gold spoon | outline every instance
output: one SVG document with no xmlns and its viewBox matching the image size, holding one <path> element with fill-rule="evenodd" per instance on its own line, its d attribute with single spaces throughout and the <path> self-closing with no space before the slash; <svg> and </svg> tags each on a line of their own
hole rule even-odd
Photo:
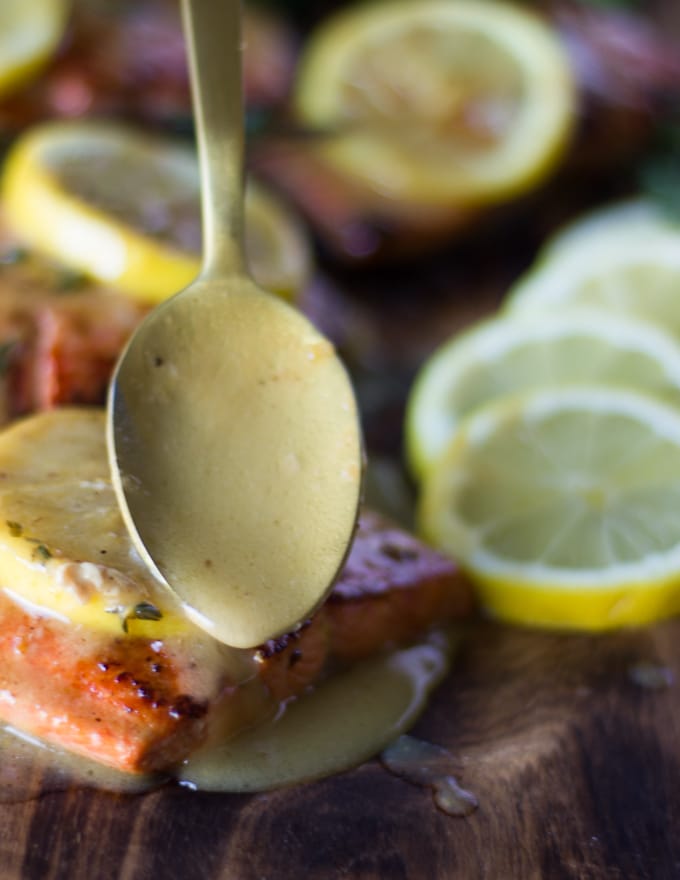
<svg viewBox="0 0 680 880">
<path fill-rule="evenodd" d="M 243 103 L 241 85 L 240 0 L 181 0 L 187 38 L 202 185 L 204 259 L 201 274 L 190 286 L 156 308 L 134 334 L 117 365 L 109 395 L 107 437 L 113 482 L 128 530 L 147 566 L 177 594 L 193 619 L 220 640 L 237 647 L 250 647 L 293 628 L 325 598 L 345 558 L 355 524 L 360 494 L 362 451 L 357 409 L 349 379 L 331 344 L 298 311 L 258 288 L 245 271 L 243 253 Z"/>
</svg>

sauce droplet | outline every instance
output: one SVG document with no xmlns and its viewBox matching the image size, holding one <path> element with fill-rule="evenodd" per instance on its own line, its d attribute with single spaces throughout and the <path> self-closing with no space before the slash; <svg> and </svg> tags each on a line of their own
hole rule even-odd
<svg viewBox="0 0 680 880">
<path fill-rule="evenodd" d="M 477 809 L 478 801 L 475 795 L 461 787 L 452 772 L 455 768 L 455 760 L 452 754 L 444 748 L 418 739 L 408 735 L 402 735 L 380 754 L 382 763 L 393 774 L 413 784 L 432 788 L 434 801 L 438 808 L 449 815 L 465 818 Z"/>
<path fill-rule="evenodd" d="M 642 688 L 656 690 L 664 689 L 670 687 L 674 682 L 674 675 L 671 669 L 654 662 L 648 661 L 640 661 L 629 668 L 628 672 L 630 680 L 636 685 Z"/>
<path fill-rule="evenodd" d="M 269 722 L 223 742 L 210 743 L 193 754 L 180 769 L 179 777 L 181 784 L 204 790 L 241 792 L 265 790 L 320 778 L 357 766 L 376 754 L 414 722 L 426 704 L 429 694 L 446 672 L 454 638 L 433 632 L 426 642 L 358 663 L 344 672 L 337 673 L 312 692 L 286 706 L 285 710 Z"/>
</svg>

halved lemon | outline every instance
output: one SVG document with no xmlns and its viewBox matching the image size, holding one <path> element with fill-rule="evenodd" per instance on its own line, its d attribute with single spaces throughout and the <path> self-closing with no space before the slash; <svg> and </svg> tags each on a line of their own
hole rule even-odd
<svg viewBox="0 0 680 880">
<path fill-rule="evenodd" d="M 57 47 L 63 35 L 70 8 L 70 0 L 2 0 L 0 7 L 0 96 L 13 91 L 33 75 L 51 56 Z"/>
<path fill-rule="evenodd" d="M 481 599 L 489 612 L 507 621 L 560 628 L 603 629 L 626 624 L 641 624 L 680 611 L 680 410 L 635 392 L 591 386 L 578 388 L 553 388 L 499 401 L 477 411 L 457 433 L 447 451 L 427 477 L 419 519 L 429 539 L 460 559 L 478 584 Z"/>
<path fill-rule="evenodd" d="M 575 108 L 573 83 L 569 63 L 555 32 L 538 17 L 511 4 L 489 0 L 381 0 L 347 9 L 324 21 L 312 35 L 301 61 L 295 92 L 296 111 L 305 124 L 332 134 L 317 146 L 328 162 L 382 194 L 406 202 L 440 204 L 489 202 L 512 196 L 538 182 L 553 168 L 569 139 Z"/>
<path fill-rule="evenodd" d="M 409 396 L 406 418 L 406 448 L 409 465 L 415 475 L 422 477 L 433 467 L 465 417 L 477 408 L 501 397 L 546 385 L 594 383 L 636 388 L 680 402 L 680 344 L 653 325 L 594 309 L 580 309 L 545 315 L 509 315 L 493 318 L 454 338 L 436 351 L 420 370 Z"/>
<path fill-rule="evenodd" d="M 559 230 L 545 243 L 538 257 L 539 261 L 546 261 L 556 257 L 563 257 L 570 252 L 581 252 L 586 248 L 600 248 L 604 245 L 614 242 L 620 247 L 626 246 L 627 242 L 646 237 L 654 237 L 660 233 L 667 232 L 680 234 L 680 224 L 651 200 L 643 197 L 638 197 L 612 203 L 591 211 L 569 223 Z"/>
<path fill-rule="evenodd" d="M 2 189 L 7 224 L 24 243 L 117 288 L 144 302 L 158 302 L 179 291 L 198 274 L 201 233 L 198 166 L 193 148 L 173 141 L 149 136 L 119 125 L 83 121 L 46 123 L 28 132 L 15 143 L 6 160 Z M 281 201 L 261 185 L 248 182 L 245 208 L 246 254 L 256 281 L 284 298 L 294 298 L 308 280 L 312 254 L 298 220 Z"/>
<path fill-rule="evenodd" d="M 608 236 L 592 246 L 566 247 L 564 254 L 559 253 L 533 267 L 509 292 L 506 307 L 513 312 L 539 311 L 544 313 L 557 307 L 576 306 L 601 307 L 613 312 L 625 313 L 659 325 L 676 336 L 680 336 L 680 232 L 649 230 L 646 235 Z"/>
</svg>

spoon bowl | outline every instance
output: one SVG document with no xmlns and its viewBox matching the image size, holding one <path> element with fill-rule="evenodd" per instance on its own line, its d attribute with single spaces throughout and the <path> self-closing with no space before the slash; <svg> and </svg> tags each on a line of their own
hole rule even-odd
<svg viewBox="0 0 680 880">
<path fill-rule="evenodd" d="M 242 267 L 242 107 L 240 95 L 239 2 L 216 3 L 184 0 L 201 171 L 204 229 L 204 271 L 193 284 L 155 309 L 136 331 L 118 363 L 109 393 L 107 437 L 113 482 L 127 527 L 147 566 L 180 597 L 189 616 L 217 638 L 236 647 L 251 647 L 293 628 L 324 600 L 345 558 L 356 521 L 361 485 L 362 451 L 357 408 L 349 379 L 330 342 L 297 310 L 257 287 Z"/>
</svg>

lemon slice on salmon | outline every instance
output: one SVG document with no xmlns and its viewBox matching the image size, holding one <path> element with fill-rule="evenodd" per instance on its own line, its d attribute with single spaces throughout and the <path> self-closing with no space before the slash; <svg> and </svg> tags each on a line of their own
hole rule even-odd
<svg viewBox="0 0 680 880">
<path fill-rule="evenodd" d="M 643 624 L 680 611 L 680 410 L 641 394 L 590 385 L 578 388 L 552 388 L 501 400 L 478 410 L 457 432 L 449 448 L 427 476 L 420 511 L 421 526 L 431 540 L 459 558 L 477 582 L 481 599 L 489 612 L 507 621 L 560 628 L 604 629 L 626 624 Z"/>
<path fill-rule="evenodd" d="M 387 196 L 407 202 L 477 204 L 508 198 L 536 184 L 556 165 L 568 141 L 575 110 L 574 89 L 568 60 L 555 32 L 539 17 L 505 2 L 466 0 L 383 0 L 347 9 L 326 20 L 312 35 L 302 59 L 294 97 L 298 115 L 310 127 L 327 131 L 332 135 L 318 145 L 324 157 L 339 169 Z"/>
<path fill-rule="evenodd" d="M 13 91 L 33 76 L 52 55 L 62 38 L 70 9 L 70 0 L 2 0 L 0 7 L 0 96 Z"/>
<path fill-rule="evenodd" d="M 29 131 L 14 144 L 5 163 L 2 193 L 7 224 L 23 242 L 63 263 L 122 290 L 141 302 L 156 303 L 181 290 L 198 275 L 201 238 L 198 164 L 193 149 L 176 141 L 149 136 L 119 125 L 80 121 L 46 123 Z M 261 185 L 249 182 L 245 200 L 246 255 L 256 282 L 287 299 L 294 299 L 307 282 L 311 269 L 311 251 L 303 230 L 287 206 Z"/>
<path fill-rule="evenodd" d="M 133 551 L 111 486 L 105 444 L 105 412 L 95 408 L 58 408 L 17 421 L 0 431 L 0 463 L 4 477 L 0 491 L 0 587 L 27 610 L 105 632 L 118 633 L 127 631 L 159 638 L 192 628 L 174 600 L 156 583 Z"/>
</svg>

